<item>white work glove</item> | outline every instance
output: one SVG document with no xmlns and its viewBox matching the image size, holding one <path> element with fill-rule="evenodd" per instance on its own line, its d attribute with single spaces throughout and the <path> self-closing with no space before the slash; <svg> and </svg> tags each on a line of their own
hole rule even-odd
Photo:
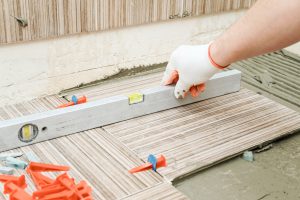
<svg viewBox="0 0 300 200">
<path fill-rule="evenodd" d="M 209 45 L 193 45 L 195 46 L 187 45 L 183 45 L 179 47 L 172 53 L 163 77 L 162 83 L 165 85 L 174 84 L 176 83 L 174 94 L 176 98 L 184 98 L 190 90 L 191 96 L 195 97 L 205 90 L 205 82 L 209 80 L 214 74 L 220 71 L 225 68 L 213 62 L 210 56 L 209 49 Z"/>
</svg>

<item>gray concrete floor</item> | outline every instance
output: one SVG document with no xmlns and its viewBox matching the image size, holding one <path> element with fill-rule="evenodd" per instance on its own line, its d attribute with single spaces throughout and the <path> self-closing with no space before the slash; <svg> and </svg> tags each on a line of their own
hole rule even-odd
<svg viewBox="0 0 300 200">
<path fill-rule="evenodd" d="M 255 158 L 255 162 L 249 162 L 244 160 L 240 157 L 235 158 L 210 168 L 179 182 L 175 183 L 176 188 L 186 194 L 190 199 L 195 200 L 199 199 L 204 200 L 266 200 L 280 199 L 281 200 L 296 200 L 300 199 L 300 133 L 273 143 L 273 147 L 270 150 L 254 154 Z"/>
</svg>

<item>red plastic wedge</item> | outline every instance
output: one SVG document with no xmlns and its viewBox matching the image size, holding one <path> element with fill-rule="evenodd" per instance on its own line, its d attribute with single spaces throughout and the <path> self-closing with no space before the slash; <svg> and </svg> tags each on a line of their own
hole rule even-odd
<svg viewBox="0 0 300 200">
<path fill-rule="evenodd" d="M 6 182 L 4 186 L 4 194 L 6 194 L 10 195 L 10 200 L 33 200 L 33 198 L 22 188 L 18 186 L 12 182 Z"/>
<path fill-rule="evenodd" d="M 28 171 L 33 172 L 46 172 L 63 171 L 69 171 L 70 169 L 70 167 L 66 166 L 62 166 L 50 164 L 40 163 L 34 162 L 30 162 L 29 166 L 27 168 L 27 173 Z"/>
<path fill-rule="evenodd" d="M 74 106 L 76 104 L 72 101 L 65 104 L 61 104 L 63 105 L 58 106 L 58 108 L 63 108 L 71 106 Z M 80 104 L 88 102 L 87 101 L 87 100 L 86 96 L 85 96 L 78 98 L 77 104 Z"/>
<path fill-rule="evenodd" d="M 92 197 L 92 188 L 88 186 L 86 182 L 85 181 L 81 181 L 77 186 L 76 184 L 76 192 L 77 198 L 78 196 L 80 200 L 90 200 L 94 199 Z"/>
<path fill-rule="evenodd" d="M 39 200 L 81 200 L 76 195 L 74 191 L 71 191 L 65 190 L 62 188 L 57 188 L 59 189 L 55 189 L 43 191 L 38 191 L 33 193 L 33 198 Z"/>
<path fill-rule="evenodd" d="M 68 177 L 70 176 L 66 173 L 64 173 L 62 174 L 57 177 L 52 185 L 46 188 L 46 189 L 49 188 L 56 186 L 57 186 L 61 187 L 65 189 L 72 190 L 75 188 L 75 182 L 74 178 Z"/>
<path fill-rule="evenodd" d="M 76 196 L 81 200 L 90 200 L 92 199 L 91 195 L 92 191 L 91 187 L 89 187 L 85 181 L 81 181 L 80 183 L 76 185 L 75 182 L 74 178 L 69 177 L 67 173 L 65 173 L 57 177 L 54 184 L 62 186 L 69 191 L 74 191 Z"/>
<path fill-rule="evenodd" d="M 138 167 L 134 168 L 128 171 L 133 174 L 134 173 L 140 172 L 142 171 L 151 170 L 152 168 L 152 164 L 148 162 Z M 157 159 L 157 163 L 156 167 L 158 168 L 162 167 L 166 167 L 167 165 L 165 157 L 162 155 Z"/>
<path fill-rule="evenodd" d="M 65 173 L 61 175 L 60 175 L 56 178 L 55 182 L 47 186 L 41 190 L 34 192 L 33 195 L 34 199 L 43 200 L 92 200 L 92 191 L 91 187 L 88 186 L 85 181 L 81 181 L 80 183 L 76 185 L 74 179 L 68 176 L 69 175 Z"/>
<path fill-rule="evenodd" d="M 28 170 L 26 170 L 28 174 L 30 174 L 31 177 L 37 189 L 37 190 L 41 190 L 49 185 L 54 183 L 54 180 L 46 176 L 39 172 L 33 172 L 27 169 Z"/>
<path fill-rule="evenodd" d="M 0 182 L 5 183 L 10 182 L 21 188 L 23 188 L 23 189 L 27 187 L 26 181 L 25 179 L 25 175 L 22 175 L 18 177 L 9 175 L 0 175 Z"/>
</svg>

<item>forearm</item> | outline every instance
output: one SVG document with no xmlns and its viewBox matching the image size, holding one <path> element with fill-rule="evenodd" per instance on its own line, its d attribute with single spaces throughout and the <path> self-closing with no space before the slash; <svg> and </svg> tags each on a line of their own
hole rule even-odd
<svg viewBox="0 0 300 200">
<path fill-rule="evenodd" d="M 300 40 L 300 0 L 290 0 L 286 1 L 278 0 L 259 0 L 247 13 L 222 35 L 219 38 L 215 40 L 211 47 L 211 55 L 215 62 L 222 66 L 226 66 L 233 62 L 262 54 L 280 49 L 290 45 Z"/>
</svg>

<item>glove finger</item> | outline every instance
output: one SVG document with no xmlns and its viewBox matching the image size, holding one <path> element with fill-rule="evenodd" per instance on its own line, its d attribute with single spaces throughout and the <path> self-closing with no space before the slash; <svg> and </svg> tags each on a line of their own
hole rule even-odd
<svg viewBox="0 0 300 200">
<path fill-rule="evenodd" d="M 206 87 L 205 83 L 203 83 L 198 85 L 197 86 L 197 90 L 201 93 L 205 91 Z"/>
<path fill-rule="evenodd" d="M 178 80 L 174 90 L 174 94 L 176 98 L 184 98 L 189 90 L 189 89 L 191 86 L 187 84 L 184 84 L 180 79 L 179 77 L 179 80 Z"/>
<path fill-rule="evenodd" d="M 197 86 L 192 86 L 189 91 L 190 91 L 191 95 L 191 96 L 196 97 L 200 94 L 200 91 L 198 91 Z"/>
<path fill-rule="evenodd" d="M 191 87 L 190 90 L 189 90 L 192 96 L 195 97 L 199 96 L 199 94 L 203 92 L 205 89 L 205 83 L 204 83 L 202 84 L 201 84 L 194 86 Z"/>
<path fill-rule="evenodd" d="M 167 81 L 166 80 L 167 85 L 172 84 L 176 84 L 177 83 L 179 79 L 179 75 L 177 70 L 174 70 L 171 74 L 171 75 Z"/>
<path fill-rule="evenodd" d="M 174 66 L 169 62 L 164 73 L 162 81 L 162 85 L 167 85 L 172 84 L 177 82 L 179 77 L 178 73 Z"/>
</svg>

